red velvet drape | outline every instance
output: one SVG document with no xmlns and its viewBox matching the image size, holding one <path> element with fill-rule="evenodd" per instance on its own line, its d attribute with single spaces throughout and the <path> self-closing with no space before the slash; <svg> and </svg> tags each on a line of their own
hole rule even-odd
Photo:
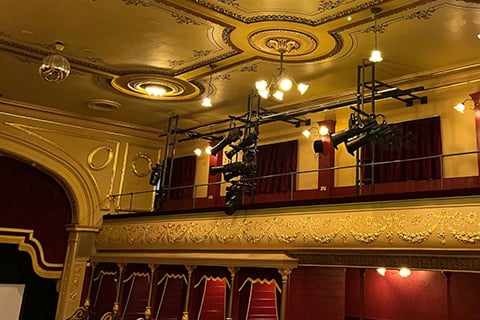
<svg viewBox="0 0 480 320">
<path fill-rule="evenodd" d="M 259 177 L 276 174 L 296 172 L 297 169 L 298 140 L 293 140 L 285 142 L 267 145 L 258 146 L 257 159 L 257 176 Z M 286 192 L 291 190 L 291 188 L 295 188 L 295 178 L 292 179 L 291 175 L 283 175 L 281 176 L 257 180 L 257 193 L 271 193 Z"/>
<path fill-rule="evenodd" d="M 375 162 L 382 162 L 416 158 L 433 156 L 442 154 L 442 143 L 440 121 L 440 117 L 430 117 L 432 118 L 419 119 L 395 124 L 391 124 L 394 134 L 384 139 L 378 140 L 374 145 L 374 158 Z M 437 179 L 441 177 L 441 172 L 440 157 L 430 159 L 400 162 L 388 164 L 375 165 L 374 178 L 375 183 L 404 181 L 413 180 L 426 180 Z M 366 164 L 372 158 L 372 145 L 367 145 L 363 150 L 363 155 Z M 371 167 L 368 166 L 363 169 L 364 178 L 367 179 L 371 178 Z"/>
<path fill-rule="evenodd" d="M 196 160 L 196 156 L 188 156 L 174 159 L 172 171 L 171 188 L 187 186 L 193 186 L 195 178 Z M 169 199 L 191 199 L 193 196 L 193 187 L 189 187 L 185 188 L 182 188 L 170 190 L 169 195 Z M 169 171 L 168 173 L 169 166 L 168 164 L 166 173 L 168 180 Z M 171 161 L 169 159 L 168 163 Z"/>
<path fill-rule="evenodd" d="M 64 226 L 71 223 L 72 211 L 69 199 L 64 189 L 55 179 L 34 167 L 10 157 L 0 156 L 0 176 L 2 180 L 0 184 L 0 226 L 5 227 L 27 229 L 34 230 L 34 237 L 40 241 L 47 261 L 53 263 L 63 263 L 67 248 L 67 241 L 68 235 Z"/>
</svg>

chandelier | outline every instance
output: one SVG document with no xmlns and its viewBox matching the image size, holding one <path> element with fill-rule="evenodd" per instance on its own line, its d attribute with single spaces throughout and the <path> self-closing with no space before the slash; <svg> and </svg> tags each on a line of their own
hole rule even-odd
<svg viewBox="0 0 480 320">
<path fill-rule="evenodd" d="M 274 72 L 270 81 L 260 80 L 255 83 L 256 89 L 261 98 L 267 99 L 271 96 L 278 100 L 283 100 L 284 94 L 288 91 L 295 85 L 299 93 L 302 95 L 308 90 L 309 86 L 304 83 L 297 83 L 292 77 L 287 74 L 283 64 L 285 54 L 290 52 L 296 48 L 297 42 L 289 39 L 271 39 L 267 41 L 267 46 L 278 52 L 280 57 L 280 65 Z"/>
</svg>

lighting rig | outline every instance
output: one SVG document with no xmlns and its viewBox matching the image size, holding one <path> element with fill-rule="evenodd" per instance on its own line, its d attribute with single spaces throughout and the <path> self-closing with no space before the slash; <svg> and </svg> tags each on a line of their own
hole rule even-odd
<svg viewBox="0 0 480 320">
<path fill-rule="evenodd" d="M 366 144 L 393 134 L 392 128 L 387 124 L 385 116 L 381 114 L 368 114 L 358 108 L 351 106 L 350 108 L 355 111 L 350 116 L 348 124 L 348 128 L 338 132 L 330 133 L 330 140 L 332 144 L 336 149 L 339 144 L 344 143 L 348 152 L 353 155 L 355 151 Z M 382 118 L 382 120 L 379 124 L 378 117 Z"/>
<path fill-rule="evenodd" d="M 217 143 L 211 150 L 211 155 L 217 155 L 219 151 L 228 146 L 230 150 L 225 151 L 225 155 L 229 162 L 220 166 L 211 166 L 209 170 L 210 175 L 223 174 L 224 180 L 231 183 L 226 189 L 224 212 L 228 215 L 233 215 L 242 203 L 245 192 L 250 191 L 250 201 L 253 202 L 256 185 L 254 179 L 257 169 L 256 156 L 257 148 L 257 144 L 259 133 L 258 129 L 259 125 L 258 121 L 260 113 L 258 95 L 250 95 L 248 103 L 248 111 L 244 117 L 231 117 L 232 120 L 228 134 Z M 235 120 L 243 123 L 243 131 L 238 127 L 234 126 L 233 120 Z M 255 100 L 257 103 L 257 108 L 253 110 L 252 105 Z"/>
</svg>

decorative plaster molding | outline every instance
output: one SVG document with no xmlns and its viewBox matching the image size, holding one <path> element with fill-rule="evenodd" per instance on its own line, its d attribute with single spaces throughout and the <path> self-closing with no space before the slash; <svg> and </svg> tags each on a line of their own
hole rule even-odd
<svg viewBox="0 0 480 320">
<path fill-rule="evenodd" d="M 345 212 L 314 212 L 299 214 L 294 212 L 276 213 L 271 209 L 271 215 L 254 215 L 242 217 L 215 217 L 205 218 L 205 214 L 186 218 L 170 216 L 155 217 L 142 221 L 127 219 L 123 221 L 105 221 L 96 241 L 97 251 L 106 250 L 110 251 L 138 249 L 149 250 L 177 250 L 181 249 L 224 250 L 242 250 L 261 249 L 279 250 L 324 248 L 347 249 L 432 249 L 480 249 L 480 229 L 479 206 L 462 206 L 456 207 L 425 207 L 369 209 L 361 209 Z"/>
</svg>

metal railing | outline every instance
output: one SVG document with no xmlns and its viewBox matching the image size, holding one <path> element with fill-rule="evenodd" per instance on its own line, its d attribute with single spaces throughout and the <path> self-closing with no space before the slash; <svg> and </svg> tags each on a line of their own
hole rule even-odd
<svg viewBox="0 0 480 320">
<path fill-rule="evenodd" d="M 440 170 L 439 185 L 439 189 L 443 190 L 445 186 L 445 159 L 472 155 L 476 155 L 474 164 L 472 164 L 472 168 L 475 167 L 477 171 L 476 176 L 479 176 L 478 168 L 480 161 L 480 150 L 473 151 L 435 155 L 436 156 L 420 157 L 380 162 L 376 162 L 365 164 L 358 164 L 339 166 L 292 172 L 275 174 L 245 179 L 243 180 L 257 182 L 263 179 L 268 179 L 289 176 L 290 180 L 289 200 L 295 200 L 295 192 L 300 192 L 308 190 L 317 190 L 315 189 L 308 189 L 296 190 L 296 180 L 298 176 L 309 174 L 317 174 L 317 176 L 322 172 L 332 171 L 334 178 L 336 172 L 342 170 L 360 170 L 364 167 L 369 167 L 373 170 L 375 166 L 398 164 L 409 162 L 426 160 L 439 159 Z M 135 197 L 140 195 L 151 194 L 153 199 L 154 194 L 159 190 L 147 190 L 143 191 L 115 194 L 109 195 L 109 199 L 116 212 L 127 211 L 129 212 L 138 211 L 133 205 Z M 210 183 L 189 185 L 176 187 L 166 188 L 162 191 L 172 191 L 182 189 L 192 189 L 192 196 L 190 209 L 194 209 L 198 208 L 197 202 L 201 199 L 206 199 L 209 195 L 198 197 L 197 194 L 199 189 L 204 188 L 208 190 L 208 186 L 229 184 L 232 182 L 220 181 Z M 347 186 L 355 187 L 358 184 L 354 179 L 353 184 Z M 129 203 L 125 208 L 118 204 Z M 184 204 L 190 200 L 182 199 Z M 167 199 L 167 201 L 178 201 L 174 199 Z M 358 195 L 355 191 L 350 196 Z M 376 184 L 375 181 L 371 181 L 372 186 Z M 472 187 L 480 187 L 480 184 Z M 404 191 L 413 191 L 411 190 L 401 190 Z M 124 198 L 128 198 L 127 202 Z M 141 211 L 149 211 L 147 210 L 140 210 Z M 452 178 L 456 178 L 454 175 Z"/>
</svg>

